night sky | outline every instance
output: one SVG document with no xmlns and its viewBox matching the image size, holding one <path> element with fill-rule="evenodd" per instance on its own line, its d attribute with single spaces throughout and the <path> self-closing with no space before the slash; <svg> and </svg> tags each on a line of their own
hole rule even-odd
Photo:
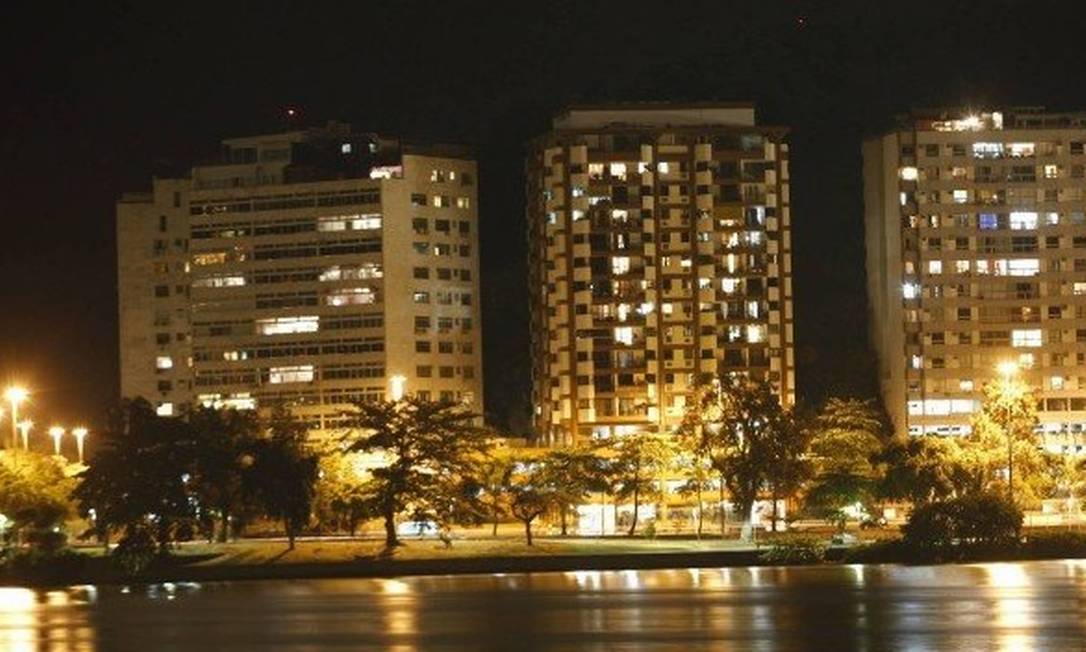
<svg viewBox="0 0 1086 652">
<path fill-rule="evenodd" d="M 352 8 L 270 0 L 227 8 L 225 3 L 83 3 L 86 7 L 40 9 L 41 15 L 9 15 L 3 43 L 3 107 L 0 266 L 0 379 L 19 378 L 35 390 L 33 416 L 41 422 L 86 419 L 94 425 L 118 396 L 114 205 L 121 192 L 146 189 L 153 169 L 189 162 L 215 150 L 222 137 L 271 132 L 284 127 L 285 108 L 294 106 L 308 125 L 341 118 L 366 131 L 473 144 L 479 152 L 484 344 L 487 412 L 494 421 L 521 430 L 527 425 L 527 309 L 522 178 L 524 142 L 547 127 L 551 115 L 570 103 L 634 100 L 753 100 L 762 123 L 791 126 L 796 329 L 800 400 L 813 405 L 829 394 L 872 395 L 874 382 L 866 339 L 860 158 L 860 139 L 888 126 L 893 115 L 914 106 L 1014 104 L 1086 109 L 1086 47 L 1077 2 L 666 2 L 356 2 Z"/>
</svg>

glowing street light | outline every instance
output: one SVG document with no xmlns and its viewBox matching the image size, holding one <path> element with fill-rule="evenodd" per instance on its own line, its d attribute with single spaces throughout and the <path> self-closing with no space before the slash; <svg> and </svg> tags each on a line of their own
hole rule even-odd
<svg viewBox="0 0 1086 652">
<path fill-rule="evenodd" d="M 18 426 L 19 422 L 18 417 L 18 406 L 27 399 L 29 394 L 27 390 L 20 386 L 9 386 L 4 393 L 4 399 L 11 405 L 11 448 L 16 448 Z"/>
<path fill-rule="evenodd" d="M 58 426 L 53 426 L 47 431 L 53 440 L 55 453 L 58 457 L 61 453 L 61 440 L 66 431 L 65 428 Z"/>
<path fill-rule="evenodd" d="M 77 427 L 72 430 L 73 437 L 74 435 L 77 443 L 78 457 L 79 463 L 83 464 L 84 454 L 84 440 L 88 433 L 88 430 L 84 427 Z"/>
<path fill-rule="evenodd" d="M 399 401 L 404 397 L 407 378 L 402 375 L 395 375 L 389 378 L 390 391 L 390 395 L 393 401 Z"/>
<path fill-rule="evenodd" d="M 997 370 L 1003 377 L 1006 382 L 1009 378 L 1017 374 L 1019 368 L 1017 363 L 1012 360 L 1006 360 L 1001 362 L 997 366 Z"/>
<path fill-rule="evenodd" d="M 28 450 L 28 435 L 34 424 L 32 420 L 24 420 L 17 425 L 22 438 L 22 442 L 24 450 Z"/>
</svg>

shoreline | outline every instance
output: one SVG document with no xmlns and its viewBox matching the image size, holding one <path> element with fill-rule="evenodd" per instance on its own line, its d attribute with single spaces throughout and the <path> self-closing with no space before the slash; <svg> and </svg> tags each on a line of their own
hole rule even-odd
<svg viewBox="0 0 1086 652">
<path fill-rule="evenodd" d="M 10 575 L 0 576 L 0 585 L 35 588 L 91 584 L 95 585 L 148 584 L 171 582 L 217 582 L 259 580 L 386 578 L 434 575 L 460 575 L 504 573 L 641 570 L 693 568 L 769 566 L 781 565 L 762 561 L 761 556 L 766 548 L 746 550 L 731 550 L 684 552 L 570 554 L 537 554 L 533 555 L 454 557 L 415 559 L 386 559 L 360 558 L 355 561 L 264 563 L 185 563 L 182 558 L 167 566 L 153 567 L 135 577 L 124 576 L 103 558 L 88 558 L 85 567 L 70 576 L 35 579 Z M 846 548 L 830 548 L 821 564 L 837 564 L 842 562 Z"/>
</svg>

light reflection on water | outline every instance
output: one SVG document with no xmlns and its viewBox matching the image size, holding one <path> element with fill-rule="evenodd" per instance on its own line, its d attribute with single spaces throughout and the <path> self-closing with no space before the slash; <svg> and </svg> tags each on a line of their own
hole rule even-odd
<svg viewBox="0 0 1086 652">
<path fill-rule="evenodd" d="M 1086 649 L 1086 560 L 932 567 L 846 566 L 602 571 L 401 578 L 217 583 L 169 583 L 131 587 L 81 586 L 45 591 L 0 587 L 0 650 L 17 652 L 134 649 L 313 649 L 366 647 L 411 652 L 437 647 L 460 649 L 610 649 L 648 645 L 664 649 L 835 649 Z"/>
</svg>

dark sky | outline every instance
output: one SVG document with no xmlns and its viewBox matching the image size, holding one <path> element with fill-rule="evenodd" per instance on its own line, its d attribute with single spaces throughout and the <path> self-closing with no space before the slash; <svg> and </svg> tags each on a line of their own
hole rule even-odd
<svg viewBox="0 0 1086 652">
<path fill-rule="evenodd" d="M 100 418 L 118 393 L 113 202 L 123 191 L 144 189 L 157 162 L 183 163 L 214 149 L 219 138 L 279 129 L 284 107 L 297 107 L 313 125 L 336 117 L 370 131 L 471 143 L 479 149 L 485 375 L 488 412 L 497 422 L 523 426 L 527 412 L 525 256 L 523 214 L 523 142 L 546 128 L 551 114 L 571 102 L 635 100 L 756 100 L 762 123 L 792 126 L 792 157 L 796 326 L 801 400 L 814 403 L 831 393 L 870 395 L 873 384 L 866 341 L 859 146 L 862 137 L 887 126 L 891 116 L 912 106 L 1017 104 L 1086 109 L 1086 50 L 1078 2 L 881 2 L 812 1 L 710 2 L 414 2 L 403 0 L 328 4 L 268 0 L 257 3 L 78 3 L 73 9 L 45 4 L 40 15 L 9 16 L 3 42 L 3 105 L 0 265 L 0 379 L 20 378 L 35 389 L 34 415 L 41 421 Z"/>
</svg>

